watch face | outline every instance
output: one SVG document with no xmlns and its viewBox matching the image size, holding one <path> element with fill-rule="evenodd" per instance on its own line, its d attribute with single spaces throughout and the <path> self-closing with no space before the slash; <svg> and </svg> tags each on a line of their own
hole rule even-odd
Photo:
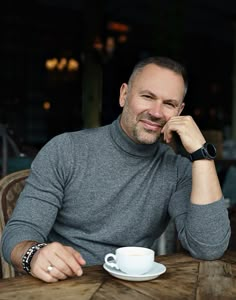
<svg viewBox="0 0 236 300">
<path fill-rule="evenodd" d="M 214 145 L 209 143 L 205 143 L 201 148 L 190 154 L 190 160 L 193 161 L 201 159 L 206 159 L 211 160 L 216 158 L 216 149 Z"/>
<path fill-rule="evenodd" d="M 212 144 L 207 144 L 206 147 L 208 154 L 213 158 L 215 158 L 216 154 L 216 149 L 214 145 Z"/>
</svg>

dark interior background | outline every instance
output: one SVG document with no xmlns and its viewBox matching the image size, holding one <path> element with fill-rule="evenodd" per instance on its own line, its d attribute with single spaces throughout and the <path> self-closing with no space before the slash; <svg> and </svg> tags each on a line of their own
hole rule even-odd
<svg viewBox="0 0 236 300">
<path fill-rule="evenodd" d="M 1 85 L 0 102 L 0 123 L 6 125 L 20 144 L 32 146 L 38 149 L 53 136 L 62 132 L 80 129 L 84 127 L 86 115 L 83 111 L 83 87 L 89 85 L 89 75 L 85 76 L 85 58 L 90 52 L 102 72 L 102 99 L 100 121 L 101 126 L 109 123 L 121 113 L 118 103 L 119 88 L 121 83 L 127 80 L 134 64 L 140 59 L 150 55 L 160 55 L 169 56 L 185 64 L 188 70 L 190 83 L 184 113 L 192 114 L 202 129 L 222 129 L 225 138 L 230 138 L 232 119 L 233 74 L 235 55 L 234 51 L 236 4 L 234 0 L 229 1 L 211 0 L 138 0 L 134 1 L 122 0 L 116 1 L 94 0 L 57 0 L 52 1 L 44 0 L 18 1 L 10 0 L 1 5 L 0 15 L 1 21 L 1 31 L 0 54 L 1 59 L 0 78 Z M 64 69 L 48 71 L 45 66 L 46 59 L 74 58 L 79 64 L 79 69 L 72 72 Z M 115 40 L 115 47 L 110 52 L 104 46 L 100 50 L 93 48 L 106 43 L 109 36 Z M 126 26 L 115 27 L 116 23 Z M 50 109 L 45 109 L 46 104 L 50 105 Z M 90 87 L 93 88 L 93 80 Z"/>
</svg>

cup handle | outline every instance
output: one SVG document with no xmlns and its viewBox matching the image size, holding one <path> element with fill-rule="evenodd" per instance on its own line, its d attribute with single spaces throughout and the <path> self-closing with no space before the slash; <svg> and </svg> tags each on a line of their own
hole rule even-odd
<svg viewBox="0 0 236 300">
<path fill-rule="evenodd" d="M 118 265 L 114 262 L 110 262 L 109 259 L 109 258 L 113 258 L 115 262 L 116 260 L 116 256 L 114 254 L 110 253 L 108 253 L 105 257 L 105 263 L 111 267 L 114 268 L 116 268 L 118 271 L 119 269 Z"/>
</svg>

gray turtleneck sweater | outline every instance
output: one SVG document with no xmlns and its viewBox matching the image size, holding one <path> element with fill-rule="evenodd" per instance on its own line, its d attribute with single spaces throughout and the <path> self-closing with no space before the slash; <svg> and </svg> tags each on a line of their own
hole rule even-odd
<svg viewBox="0 0 236 300">
<path fill-rule="evenodd" d="M 123 132 L 117 119 L 110 125 L 98 128 L 82 130 L 77 132 L 66 133 L 56 136 L 41 149 L 32 164 L 31 173 L 21 194 L 13 214 L 4 231 L 2 239 L 2 248 L 5 259 L 10 263 L 10 253 L 16 244 L 24 240 L 47 241 L 47 242 L 58 241 L 79 250 L 89 265 L 94 264 L 102 264 L 106 253 L 115 251 L 116 247 L 134 245 L 152 247 L 155 241 L 163 232 L 171 217 L 175 222 L 181 244 L 194 256 L 205 259 L 214 259 L 222 255 L 228 246 L 230 231 L 228 215 L 223 199 L 217 199 L 215 203 L 207 205 L 194 205 L 190 203 L 191 181 L 191 162 L 186 158 L 175 154 L 169 146 L 158 142 L 151 145 L 137 145 Z"/>
</svg>

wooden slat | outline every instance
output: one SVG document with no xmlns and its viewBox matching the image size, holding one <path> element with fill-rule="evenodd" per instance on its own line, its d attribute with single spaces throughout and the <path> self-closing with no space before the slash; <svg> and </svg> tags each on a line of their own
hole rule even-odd
<svg viewBox="0 0 236 300">
<path fill-rule="evenodd" d="M 151 298 L 147 296 L 141 291 L 142 292 L 140 292 L 136 290 L 131 286 L 127 286 L 123 284 L 123 281 L 119 280 L 113 280 L 112 278 L 112 280 L 105 282 L 93 298 L 93 300 L 128 300 L 132 299 L 137 300 L 147 300 Z M 154 298 L 157 299 L 159 298 Z"/>
<path fill-rule="evenodd" d="M 186 299 L 187 300 L 194 299 L 195 289 L 195 285 L 198 275 L 198 262 L 186 263 L 181 263 L 173 262 L 171 266 L 167 266 L 167 272 L 154 280 L 141 283 L 134 283 L 123 281 L 123 285 L 129 286 L 138 291 L 150 297 L 150 299 L 169 299 L 182 300 Z"/>
<path fill-rule="evenodd" d="M 200 263 L 199 271 L 199 275 L 197 285 L 198 285 L 197 289 L 196 298 L 197 300 L 222 299 L 236 299 L 236 282 L 233 276 L 231 266 L 229 263 L 218 261 L 206 261 Z"/>
</svg>

